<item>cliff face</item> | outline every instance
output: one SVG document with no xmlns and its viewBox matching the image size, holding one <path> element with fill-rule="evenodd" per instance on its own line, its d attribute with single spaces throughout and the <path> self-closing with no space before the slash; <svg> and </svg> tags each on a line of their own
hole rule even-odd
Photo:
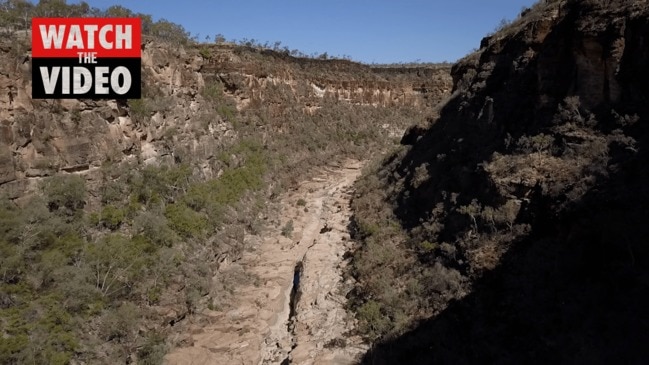
<svg viewBox="0 0 649 365">
<path fill-rule="evenodd" d="M 271 118 L 287 118 L 295 109 L 311 114 L 327 105 L 373 106 L 379 108 L 409 107 L 422 111 L 429 109 L 450 92 L 451 80 L 448 68 L 396 69 L 374 69 L 350 61 L 298 59 L 271 51 L 262 51 L 234 46 L 210 46 L 187 48 L 165 45 L 150 41 L 144 42 L 142 55 L 144 99 L 135 101 L 115 100 L 109 101 L 75 100 L 52 101 L 31 99 L 29 36 L 22 34 L 15 43 L 5 39 L 0 45 L 0 86 L 7 92 L 0 95 L 0 191 L 15 199 L 34 189 L 39 179 L 61 172 L 84 174 L 92 181 L 92 172 L 107 162 L 116 163 L 129 162 L 149 164 L 202 161 L 202 172 L 205 178 L 215 177 L 219 169 L 214 163 L 214 155 L 239 137 L 232 124 L 232 111 L 227 111 L 231 102 L 241 112 L 260 110 L 269 111 Z M 226 110 L 221 115 L 209 112 L 207 106 L 219 101 Z"/>
<path fill-rule="evenodd" d="M 411 128 L 402 141 L 410 146 L 385 160 L 375 176 L 367 177 L 354 204 L 362 245 L 357 254 L 354 274 L 360 279 L 359 314 L 364 315 L 373 306 L 389 316 L 428 319 L 415 330 L 388 341 L 366 357 L 367 363 L 411 362 L 415 363 L 534 362 L 568 363 L 575 362 L 639 361 L 646 356 L 647 321 L 635 321 L 649 301 L 645 279 L 649 269 L 646 219 L 649 200 L 647 158 L 648 44 L 649 8 L 646 2 L 605 1 L 556 1 L 539 3 L 507 27 L 482 41 L 481 49 L 453 66 L 454 94 L 428 129 Z M 385 286 L 399 288 L 386 295 L 381 294 L 374 279 L 381 264 L 370 259 L 380 238 L 390 235 L 396 244 L 377 246 L 384 251 L 398 250 L 402 268 L 388 275 L 399 277 Z M 385 231 L 386 222 L 397 222 L 400 230 Z M 369 188 L 378 186 L 390 192 L 378 196 Z M 421 303 L 414 308 L 399 301 L 412 303 L 413 297 Z M 386 205 L 374 203 L 382 198 L 390 202 Z M 401 321 L 394 325 L 411 329 Z"/>
<path fill-rule="evenodd" d="M 155 83 L 161 95 L 155 100 L 128 102 L 124 100 L 31 100 L 31 71 L 29 61 L 29 37 L 12 44 L 6 41 L 2 44 L 0 82 L 7 92 L 0 101 L 1 138 L 0 149 L 4 158 L 0 175 L 0 188 L 13 199 L 20 197 L 27 191 L 33 190 L 40 179 L 61 172 L 87 174 L 89 180 L 93 180 L 93 172 L 106 163 L 134 162 L 138 163 L 173 161 L 172 152 L 176 149 L 198 154 L 198 158 L 207 159 L 232 133 L 224 120 L 215 117 L 203 135 L 198 134 L 195 125 L 204 102 L 198 94 L 204 83 L 199 71 L 201 60 L 197 56 L 149 43 L 143 53 L 144 83 Z M 168 133 L 170 129 L 178 130 L 178 136 Z M 178 146 L 172 146 L 177 137 Z"/>
<path fill-rule="evenodd" d="M 445 161 L 456 155 L 471 159 L 476 165 L 470 175 L 476 178 L 485 173 L 497 179 L 483 187 L 485 196 L 491 196 L 495 187 L 504 197 L 521 199 L 527 197 L 531 189 L 540 183 L 544 189 L 550 189 L 562 179 L 579 181 L 585 167 L 599 162 L 598 157 L 608 161 L 611 147 L 624 143 L 625 136 L 636 139 L 642 123 L 633 126 L 645 113 L 648 74 L 642 65 L 647 62 L 646 39 L 647 22 L 644 3 L 620 4 L 616 7 L 609 7 L 597 2 L 552 2 L 544 7 L 540 6 L 499 33 L 483 40 L 481 50 L 455 65 L 453 71 L 455 97 L 444 107 L 440 119 L 408 153 L 400 165 L 404 174 L 412 175 L 412 167 L 436 159 L 438 154 L 447 153 Z M 521 158 L 526 158 L 525 149 L 538 153 L 539 161 L 522 172 L 518 169 L 509 170 L 500 175 L 495 166 L 499 163 L 516 167 Z M 431 187 L 424 184 L 419 188 L 413 188 L 411 194 L 428 194 Z M 450 163 L 438 161 L 429 168 L 450 167 Z M 556 195 L 566 194 L 568 187 L 557 188 Z M 464 186 L 479 180 L 466 180 Z M 602 156 L 589 156 L 588 151 Z"/>
<path fill-rule="evenodd" d="M 239 99 L 243 106 L 255 101 L 266 102 L 269 88 L 286 87 L 287 94 L 292 94 L 294 102 L 303 103 L 308 106 L 316 106 L 322 103 L 321 99 L 330 99 L 358 105 L 368 105 L 384 107 L 403 106 L 418 108 L 435 106 L 442 99 L 449 94 L 452 84 L 448 68 L 444 66 L 436 66 L 413 68 L 375 68 L 345 60 L 323 60 L 296 58 L 270 50 L 258 50 L 233 46 L 222 45 L 203 48 L 201 52 L 208 57 L 201 73 L 214 77 L 220 78 Z"/>
</svg>

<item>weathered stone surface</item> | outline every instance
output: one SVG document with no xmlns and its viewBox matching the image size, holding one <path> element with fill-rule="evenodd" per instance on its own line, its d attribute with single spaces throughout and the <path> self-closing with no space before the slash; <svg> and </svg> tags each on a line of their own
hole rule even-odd
<svg viewBox="0 0 649 365">
<path fill-rule="evenodd" d="M 11 151 L 7 145 L 0 144 L 0 184 L 12 181 L 16 179 L 16 174 L 15 174 L 13 158 L 12 159 Z"/>
<path fill-rule="evenodd" d="M 178 347 L 170 352 L 165 359 L 167 364 L 278 364 L 288 358 L 295 364 L 353 364 L 356 358 L 367 349 L 359 337 L 349 335 L 355 323 L 344 310 L 346 285 L 342 283 L 342 270 L 346 264 L 343 254 L 351 249 L 346 226 L 350 218 L 349 202 L 351 185 L 360 173 L 360 164 L 350 161 L 345 167 L 326 171 L 322 177 L 303 183 L 298 190 L 283 196 L 279 218 L 282 224 L 292 219 L 294 228 L 291 238 L 284 237 L 276 227 L 268 227 L 261 237 L 251 236 L 246 239 L 260 241 L 254 251 L 245 254 L 239 262 L 230 265 L 230 269 L 237 265 L 244 267 L 258 278 L 257 284 L 237 288 L 233 306 L 222 311 L 206 311 L 192 320 L 177 338 Z M 299 283 L 299 295 L 294 306 L 294 317 L 289 319 L 295 266 L 301 262 L 304 268 Z M 295 202 L 300 198 L 306 199 L 306 206 L 296 206 Z"/>
<path fill-rule="evenodd" d="M 230 122 L 218 115 L 206 115 L 203 87 L 217 80 L 225 85 L 225 92 L 233 98 L 240 110 L 262 102 L 277 116 L 281 115 L 286 99 L 303 106 L 305 113 L 313 113 L 333 99 L 346 103 L 386 107 L 401 106 L 428 109 L 449 93 L 452 84 L 448 67 L 414 68 L 410 69 L 372 68 L 349 61 L 335 60 L 308 60 L 290 57 L 277 52 L 255 50 L 223 45 L 209 46 L 212 57 L 205 59 L 195 49 L 187 50 L 147 40 L 143 42 L 142 71 L 146 92 L 153 93 L 145 98 L 139 107 L 145 111 L 144 116 L 133 101 L 72 99 L 60 100 L 32 100 L 29 61 L 17 64 L 16 59 L 28 59 L 28 44 L 29 38 L 21 40 L 0 40 L 0 89 L 9 91 L 0 95 L 0 143 L 8 146 L 10 153 L 2 155 L 0 180 L 27 179 L 58 172 L 74 171 L 84 173 L 83 166 L 101 166 L 106 159 L 115 162 L 135 160 L 148 164 L 162 163 L 173 155 L 206 162 L 203 169 L 205 176 L 216 176 L 214 156 L 219 147 L 238 137 Z M 15 56 L 14 52 L 24 52 L 24 56 Z"/>
</svg>

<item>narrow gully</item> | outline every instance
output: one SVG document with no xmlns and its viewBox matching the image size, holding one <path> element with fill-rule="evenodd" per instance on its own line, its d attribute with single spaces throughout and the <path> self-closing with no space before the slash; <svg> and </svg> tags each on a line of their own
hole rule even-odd
<svg viewBox="0 0 649 365">
<path fill-rule="evenodd" d="M 300 292 L 300 279 L 302 274 L 303 266 L 302 261 L 298 261 L 294 268 L 293 283 L 290 295 L 289 306 L 289 317 L 287 323 L 287 332 L 292 336 L 294 332 L 295 319 L 296 313 L 296 307 L 299 300 Z M 290 356 L 290 350 L 288 355 L 281 363 L 281 365 L 288 365 L 291 363 Z M 291 343 L 291 350 L 296 347 L 295 339 L 293 337 Z"/>
<path fill-rule="evenodd" d="M 302 261 L 298 261 L 294 269 L 293 284 L 291 291 L 289 305 L 289 317 L 288 321 L 289 331 L 291 330 L 291 326 L 294 320 L 295 314 L 296 305 L 299 299 L 299 291 L 300 279 L 303 269 L 303 265 Z"/>
<path fill-rule="evenodd" d="M 351 186 L 360 173 L 360 163 L 351 162 L 337 171 L 323 171 L 323 175 L 300 185 L 299 190 L 284 197 L 277 213 L 282 220 L 295 219 L 295 239 L 289 240 L 273 226 L 268 227 L 273 234 L 248 237 L 251 243 L 258 244 L 253 252 L 246 252 L 237 266 L 250 270 L 264 285 L 250 285 L 237 292 L 237 297 L 232 299 L 232 307 L 225 311 L 210 311 L 205 313 L 207 320 L 199 332 L 187 329 L 187 337 L 191 345 L 178 347 L 164 358 L 171 364 L 183 365 L 194 364 L 233 364 L 238 363 L 266 365 L 293 364 L 353 364 L 367 349 L 359 337 L 349 335 L 353 331 L 355 322 L 344 309 L 345 296 L 340 291 L 343 281 L 338 270 L 344 261 L 342 251 L 351 248 L 346 225 L 350 215 L 349 206 Z M 324 344 L 341 339 L 345 340 L 346 346 L 325 347 Z M 294 202 L 299 198 L 305 199 L 309 208 L 307 212 Z"/>
</svg>

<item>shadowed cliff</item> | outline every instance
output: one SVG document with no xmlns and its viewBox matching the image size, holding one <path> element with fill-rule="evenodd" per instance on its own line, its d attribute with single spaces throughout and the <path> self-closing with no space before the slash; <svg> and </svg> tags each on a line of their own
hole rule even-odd
<svg viewBox="0 0 649 365">
<path fill-rule="evenodd" d="M 454 95 L 427 129 L 412 128 L 401 141 L 409 146 L 386 159 L 373 175 L 362 180 L 354 203 L 361 246 L 355 256 L 353 274 L 359 283 L 352 298 L 359 317 L 377 343 L 362 361 L 369 364 L 414 363 L 641 363 L 647 356 L 649 318 L 642 309 L 649 305 L 647 227 L 649 197 L 647 159 L 647 75 L 649 10 L 644 2 L 558 1 L 539 3 L 507 27 L 482 41 L 481 49 L 453 66 Z M 389 281 L 381 290 L 373 277 L 381 277 L 385 267 L 392 267 Z M 375 259 L 388 251 L 387 260 Z"/>
</svg>

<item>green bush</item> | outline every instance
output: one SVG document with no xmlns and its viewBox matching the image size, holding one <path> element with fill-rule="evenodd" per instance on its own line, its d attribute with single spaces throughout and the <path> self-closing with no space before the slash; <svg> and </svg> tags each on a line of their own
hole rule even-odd
<svg viewBox="0 0 649 365">
<path fill-rule="evenodd" d="M 5 364 L 13 364 L 18 363 L 17 359 L 21 357 L 21 351 L 27 347 L 29 343 L 29 338 L 25 333 L 20 335 L 16 335 L 0 336 L 0 363 Z"/>
<path fill-rule="evenodd" d="M 102 209 L 100 222 L 107 228 L 113 230 L 117 229 L 124 221 L 126 214 L 125 210 L 117 207 L 113 205 L 107 205 Z"/>
<path fill-rule="evenodd" d="M 148 336 L 143 346 L 138 349 L 138 364 L 145 365 L 157 365 L 163 363 L 163 358 L 166 353 L 167 349 L 164 336 L 154 333 Z"/>
<path fill-rule="evenodd" d="M 289 220 L 284 226 L 281 230 L 282 237 L 283 236 L 289 238 L 291 238 L 294 228 L 293 224 L 293 220 Z"/>
<path fill-rule="evenodd" d="M 368 337 L 373 340 L 386 333 L 390 328 L 391 324 L 389 318 L 381 312 L 381 306 L 378 302 L 371 300 L 358 307 L 357 314 L 360 325 L 360 331 Z"/>
<path fill-rule="evenodd" d="M 0 336 L 0 362 L 4 364 L 68 364 L 79 346 L 78 339 L 75 335 L 75 324 L 71 315 L 61 307 L 62 298 L 55 296 L 41 296 L 20 309 L 4 310 L 0 311 L 3 319 L 3 336 Z"/>
<path fill-rule="evenodd" d="M 432 243 L 426 240 L 426 241 L 421 242 L 419 245 L 421 250 L 425 252 L 433 252 L 439 245 L 436 243 Z"/>
<path fill-rule="evenodd" d="M 379 226 L 377 224 L 368 222 L 364 220 L 358 219 L 357 218 L 356 223 L 357 229 L 360 236 L 361 237 L 366 238 L 374 235 L 378 233 L 380 230 Z"/>
<path fill-rule="evenodd" d="M 261 148 L 253 142 L 243 141 L 228 152 L 221 155 L 226 156 L 234 155 L 244 161 L 241 166 L 225 170 L 219 178 L 212 180 L 191 185 L 182 199 L 187 205 L 196 211 L 205 211 L 213 225 L 219 221 L 225 207 L 233 205 L 241 199 L 246 192 L 257 190 L 263 186 L 263 177 L 266 171 L 266 162 L 261 152 Z"/>
<path fill-rule="evenodd" d="M 217 105 L 216 112 L 226 120 L 232 122 L 234 122 L 237 111 L 235 106 L 227 104 L 222 104 L 218 106 Z"/>
<path fill-rule="evenodd" d="M 133 221 L 133 227 L 137 233 L 141 235 L 148 240 L 158 246 L 171 247 L 173 243 L 177 240 L 177 236 L 174 231 L 170 228 L 166 217 L 162 214 L 150 211 L 140 211 Z"/>
<path fill-rule="evenodd" d="M 212 101 L 222 101 L 223 97 L 223 85 L 218 82 L 213 82 L 206 84 L 203 90 L 202 94 L 205 99 Z"/>
<path fill-rule="evenodd" d="M 192 171 L 190 166 L 184 164 L 170 167 L 166 166 L 158 167 L 148 166 L 141 170 L 134 173 L 129 179 L 131 190 L 131 195 L 135 202 L 141 203 L 149 207 L 153 207 L 158 205 L 163 202 L 170 202 L 174 201 L 175 197 L 185 191 L 190 184 Z"/>
<path fill-rule="evenodd" d="M 88 222 L 89 222 L 91 226 L 97 226 L 99 225 L 101 221 L 101 217 L 99 213 L 96 212 L 92 212 L 88 217 Z"/>
<path fill-rule="evenodd" d="M 203 215 L 193 210 L 185 204 L 181 202 L 167 205 L 165 211 L 165 216 L 168 220 L 170 227 L 183 237 L 188 238 L 203 236 L 205 230 L 207 227 L 207 221 Z"/>
<path fill-rule="evenodd" d="M 58 175 L 50 178 L 46 181 L 43 187 L 43 191 L 47 201 L 47 205 L 50 211 L 69 216 L 75 215 L 82 210 L 85 204 L 86 192 L 85 180 L 81 176 L 73 175 Z"/>
<path fill-rule="evenodd" d="M 147 250 L 146 243 L 135 239 L 131 240 L 124 236 L 119 234 L 111 234 L 102 239 L 101 241 L 90 244 L 86 247 L 85 253 L 86 263 L 91 270 L 88 271 L 89 278 L 104 297 L 111 298 L 116 298 L 128 292 L 134 282 L 142 272 L 145 262 L 143 253 Z"/>
<path fill-rule="evenodd" d="M 208 59 L 210 59 L 212 55 L 212 54 L 211 50 L 207 47 L 202 47 L 199 49 L 199 53 L 203 58 Z"/>
<path fill-rule="evenodd" d="M 131 99 L 128 101 L 129 107 L 129 113 L 135 120 L 142 121 L 147 117 L 151 116 L 152 110 L 147 99 L 143 97 L 144 98 L 138 99 Z"/>
<path fill-rule="evenodd" d="M 116 309 L 112 309 L 106 312 L 103 316 L 101 323 L 100 331 L 102 338 L 108 341 L 114 341 L 124 343 L 128 343 L 136 336 L 141 315 L 140 309 L 132 303 L 128 302 L 125 302 Z"/>
</svg>

